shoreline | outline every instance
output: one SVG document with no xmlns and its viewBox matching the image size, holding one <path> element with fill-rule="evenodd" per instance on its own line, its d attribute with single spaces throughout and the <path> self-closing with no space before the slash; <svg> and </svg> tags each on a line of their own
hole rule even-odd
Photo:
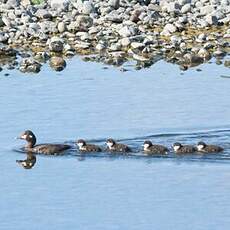
<svg viewBox="0 0 230 230">
<path fill-rule="evenodd" d="M 0 66 L 7 64 L 9 68 L 18 68 L 23 72 L 39 72 L 44 62 L 49 61 L 51 67 L 57 71 L 63 70 L 66 65 L 65 58 L 77 55 L 82 55 L 84 61 L 94 61 L 121 67 L 126 61 L 133 60 L 137 62 L 134 69 L 139 69 L 151 66 L 157 61 L 162 59 L 179 65 L 182 70 L 205 63 L 215 56 L 220 64 L 223 58 L 230 53 L 230 3 L 226 1 L 213 1 L 212 4 L 205 0 L 201 1 L 180 0 L 176 1 L 134 1 L 129 2 L 116 0 L 112 0 L 103 2 L 95 0 L 89 1 L 74 1 L 50 0 L 47 4 L 30 5 L 30 1 L 8 0 L 5 4 L 0 2 Z M 224 61 L 225 67 L 230 67 L 230 58 Z M 17 56 L 23 58 L 19 64 L 16 60 Z"/>
</svg>

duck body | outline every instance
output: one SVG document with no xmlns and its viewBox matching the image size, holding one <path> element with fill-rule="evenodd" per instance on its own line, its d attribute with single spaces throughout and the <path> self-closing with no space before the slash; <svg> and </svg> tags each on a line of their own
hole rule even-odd
<svg viewBox="0 0 230 230">
<path fill-rule="evenodd" d="M 155 155 L 160 154 L 158 155 L 168 154 L 169 151 L 167 147 L 166 147 L 162 145 L 154 144 L 153 145 L 151 141 L 145 141 L 143 147 L 144 145 L 144 154 L 151 155 Z"/>
<path fill-rule="evenodd" d="M 25 147 L 25 150 L 28 151 L 39 154 L 52 155 L 57 155 L 71 148 L 71 146 L 63 144 L 48 144 L 44 143 L 44 144 L 35 145 L 33 148 L 27 147 Z"/>
<path fill-rule="evenodd" d="M 131 152 L 131 151 L 130 147 L 124 144 L 118 143 L 117 143 L 112 139 L 111 138 L 106 141 L 107 147 L 107 149 L 106 150 L 110 152 L 125 153 Z"/>
<path fill-rule="evenodd" d="M 80 151 L 83 152 L 101 152 L 102 150 L 99 146 L 92 144 L 88 144 L 83 140 L 81 139 L 77 141 L 77 145 L 78 145 Z"/>
<path fill-rule="evenodd" d="M 203 153 L 216 153 L 221 152 L 225 149 L 221 147 L 216 145 L 209 145 L 203 142 L 198 142 L 197 147 L 197 151 Z"/>
<path fill-rule="evenodd" d="M 190 145 L 183 145 L 177 142 L 178 143 L 174 143 L 173 146 L 174 152 L 177 154 L 191 154 L 197 152 L 197 150 L 194 146 Z"/>
<path fill-rule="evenodd" d="M 27 141 L 27 145 L 24 148 L 25 151 L 39 154 L 52 155 L 59 155 L 66 150 L 70 149 L 71 147 L 70 145 L 62 144 L 42 144 L 36 145 L 36 138 L 33 132 L 29 130 L 26 130 L 17 138 L 25 140 Z"/>
</svg>

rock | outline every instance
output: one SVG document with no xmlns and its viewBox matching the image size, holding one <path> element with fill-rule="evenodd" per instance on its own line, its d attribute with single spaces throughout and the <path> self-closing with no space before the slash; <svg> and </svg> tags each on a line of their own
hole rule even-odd
<svg viewBox="0 0 230 230">
<path fill-rule="evenodd" d="M 149 59 L 142 56 L 138 55 L 134 53 L 133 55 L 133 59 L 137 60 L 138 61 L 144 62 L 149 61 Z"/>
<path fill-rule="evenodd" d="M 123 37 L 120 41 L 121 45 L 124 47 L 128 47 L 129 46 L 131 42 L 130 38 L 126 37 L 124 39 Z"/>
<path fill-rule="evenodd" d="M 206 49 L 202 48 L 198 51 L 198 56 L 206 60 L 209 60 L 211 57 L 210 53 L 206 50 Z"/>
<path fill-rule="evenodd" d="M 84 1 L 82 5 L 81 12 L 81 13 L 85 14 L 89 14 L 94 12 L 94 8 L 93 4 L 89 1 Z"/>
<path fill-rule="evenodd" d="M 188 53 L 183 56 L 184 62 L 184 64 L 191 66 L 196 66 L 203 63 L 203 58 L 200 57 L 196 55 L 191 53 Z"/>
<path fill-rule="evenodd" d="M 215 6 L 209 5 L 201 7 L 200 8 L 200 13 L 202 16 L 207 15 L 211 13 L 215 10 L 214 7 Z"/>
<path fill-rule="evenodd" d="M 180 8 L 180 6 L 177 2 L 173 1 L 174 2 L 169 2 L 167 5 L 167 12 L 170 13 L 175 13 L 179 12 Z"/>
<path fill-rule="evenodd" d="M 0 32 L 0 42 L 4 43 L 8 41 L 9 35 L 3 32 Z"/>
<path fill-rule="evenodd" d="M 6 26 L 10 28 L 11 26 L 11 22 L 6 16 L 2 16 L 2 21 L 4 24 Z"/>
<path fill-rule="evenodd" d="M 39 72 L 41 68 L 41 64 L 33 59 L 31 58 L 25 58 L 24 60 L 23 58 L 20 64 L 19 70 L 22 72 L 30 72 L 37 73 Z"/>
<path fill-rule="evenodd" d="M 51 8 L 59 10 L 66 10 L 68 8 L 69 4 L 70 1 L 68 0 L 49 0 L 49 5 L 50 3 Z"/>
<path fill-rule="evenodd" d="M 52 57 L 51 57 L 50 61 L 50 65 L 53 69 L 57 71 L 61 71 L 66 67 L 66 63 L 64 59 L 61 57 L 54 56 Z"/>
<path fill-rule="evenodd" d="M 178 4 L 181 4 L 179 5 L 184 6 L 186 4 L 191 3 L 191 0 L 178 0 Z"/>
<path fill-rule="evenodd" d="M 213 53 L 213 57 L 214 56 L 218 58 L 221 58 L 225 56 L 226 54 L 227 53 L 219 48 Z"/>
<path fill-rule="evenodd" d="M 16 57 L 17 51 L 13 49 L 6 46 L 0 46 L 0 57 L 4 57 L 2 58 L 7 57 Z"/>
<path fill-rule="evenodd" d="M 230 67 L 230 60 L 225 60 L 224 65 L 226 67 Z"/>
<path fill-rule="evenodd" d="M 122 37 L 128 37 L 136 35 L 137 31 L 137 30 L 138 29 L 133 26 L 125 26 L 121 28 L 118 32 L 118 34 Z"/>
<path fill-rule="evenodd" d="M 216 16 L 211 15 L 207 15 L 205 18 L 206 22 L 210 25 L 217 25 L 218 24 L 218 20 Z"/>
<path fill-rule="evenodd" d="M 30 6 L 31 5 L 31 1 L 29 0 L 21 0 L 20 4 L 25 7 Z"/>
<path fill-rule="evenodd" d="M 77 15 L 76 22 L 74 24 L 74 29 L 78 31 L 88 31 L 89 29 L 93 24 L 93 19 L 89 16 L 83 15 L 79 15 L 78 17 Z"/>
<path fill-rule="evenodd" d="M 131 45 L 132 48 L 135 49 L 142 49 L 146 46 L 142 43 L 138 42 L 132 42 Z"/>
<path fill-rule="evenodd" d="M 49 56 L 46 52 L 37 52 L 34 57 L 34 59 L 40 62 L 46 62 L 48 60 Z"/>
<path fill-rule="evenodd" d="M 66 31 L 66 26 L 65 22 L 59 22 L 57 26 L 57 28 L 60 34 L 61 33 L 62 33 Z"/>
<path fill-rule="evenodd" d="M 20 4 L 19 0 L 9 0 L 5 3 L 9 6 L 7 7 L 14 8 L 16 7 L 19 6 L 19 2 Z"/>
<path fill-rule="evenodd" d="M 39 18 L 46 19 L 51 19 L 52 17 L 52 16 L 48 10 L 44 9 L 38 9 L 35 15 Z"/>
<path fill-rule="evenodd" d="M 177 31 L 176 25 L 175 27 L 173 24 L 166 24 L 165 27 L 164 26 L 162 33 L 161 31 L 161 35 L 169 36 L 171 34 Z"/>
<path fill-rule="evenodd" d="M 100 52 L 106 49 L 107 46 L 106 45 L 104 42 L 100 42 L 96 45 L 95 49 L 96 47 L 96 50 L 100 51 Z"/>
<path fill-rule="evenodd" d="M 47 42 L 49 43 L 49 47 L 50 51 L 55 52 L 62 52 L 64 47 L 64 43 L 62 39 L 58 37 L 53 37 Z"/>
<path fill-rule="evenodd" d="M 113 7 L 113 8 L 117 10 L 119 8 L 120 4 L 120 0 L 109 0 L 109 5 Z"/>
<path fill-rule="evenodd" d="M 189 3 L 185 4 L 181 9 L 181 13 L 183 14 L 187 13 L 191 11 L 191 4 Z"/>
</svg>

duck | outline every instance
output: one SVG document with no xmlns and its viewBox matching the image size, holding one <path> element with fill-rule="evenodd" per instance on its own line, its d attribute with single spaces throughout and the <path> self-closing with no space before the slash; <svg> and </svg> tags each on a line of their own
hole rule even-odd
<svg viewBox="0 0 230 230">
<path fill-rule="evenodd" d="M 40 144 L 36 145 L 36 137 L 34 133 L 30 130 L 26 130 L 17 138 L 20 139 L 27 141 L 27 143 L 24 148 L 25 151 L 39 154 L 50 155 L 58 155 L 67 150 L 71 148 L 71 146 L 66 144 Z"/>
<path fill-rule="evenodd" d="M 81 139 L 80 138 L 77 142 L 77 144 L 79 148 L 80 151 L 83 152 L 101 152 L 102 150 L 99 146 L 92 144 L 87 144 L 85 140 Z"/>
<path fill-rule="evenodd" d="M 28 152 L 27 154 L 27 158 L 24 160 L 16 160 L 16 164 L 17 163 L 25 169 L 30 169 L 35 165 L 36 161 L 36 157 L 32 152 Z"/>
<path fill-rule="evenodd" d="M 161 154 L 167 154 L 169 152 L 168 148 L 162 145 L 155 144 L 154 145 L 151 141 L 147 140 L 145 141 L 144 142 L 143 147 L 144 153 L 148 155 Z"/>
<path fill-rule="evenodd" d="M 225 149 L 221 147 L 216 145 L 209 145 L 202 141 L 201 141 L 197 143 L 196 147 L 198 152 L 209 153 L 221 152 Z"/>
<path fill-rule="evenodd" d="M 122 152 L 124 153 L 131 152 L 131 151 L 130 147 L 124 144 L 118 143 L 114 140 L 115 139 L 110 138 L 108 139 L 107 139 L 106 143 L 107 147 L 107 151 L 114 152 L 118 152 L 122 153 Z"/>
<path fill-rule="evenodd" d="M 173 144 L 173 149 L 176 154 L 188 154 L 196 152 L 196 148 L 194 146 L 190 145 L 182 145 L 181 143 L 177 142 Z"/>
</svg>

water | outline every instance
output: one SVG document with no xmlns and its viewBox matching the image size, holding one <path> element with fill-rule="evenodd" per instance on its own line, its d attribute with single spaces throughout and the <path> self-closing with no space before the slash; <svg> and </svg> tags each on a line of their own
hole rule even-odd
<svg viewBox="0 0 230 230">
<path fill-rule="evenodd" d="M 44 66 L 41 72 L 35 75 L 23 74 L 17 71 L 3 71 L 0 76 L 0 104 L 1 108 L 0 123 L 1 196 L 0 203 L 0 229 L 65 229 L 150 229 L 186 229 L 210 230 L 229 229 L 230 225 L 228 214 L 230 210 L 229 205 L 230 173 L 229 169 L 230 145 L 230 114 L 229 99 L 230 79 L 222 76 L 229 76 L 229 69 L 212 63 L 200 66 L 203 71 L 199 72 L 194 68 L 182 73 L 177 66 L 160 61 L 149 69 L 138 71 L 121 72 L 115 68 L 103 69 L 101 64 L 85 63 L 78 58 L 70 59 L 65 71 L 59 73 L 50 71 L 49 67 Z M 73 148 L 68 156 L 56 157 L 37 156 L 37 162 L 31 170 L 25 170 L 17 165 L 15 161 L 19 159 L 25 159 L 26 155 L 16 151 L 25 143 L 13 138 L 26 129 L 32 129 L 37 137 L 38 143 L 47 142 L 65 142 L 73 144 L 76 139 L 83 138 L 102 145 L 107 137 L 112 137 L 130 145 L 135 151 L 135 156 L 125 157 L 110 157 L 105 154 L 81 158 Z M 191 144 L 201 140 L 222 145 L 227 149 L 219 155 L 176 157 L 172 154 L 164 158 L 160 157 L 150 158 L 141 156 L 140 147 L 146 138 L 169 147 L 175 140 Z M 8 72 L 10 76 L 3 76 Z"/>
</svg>

